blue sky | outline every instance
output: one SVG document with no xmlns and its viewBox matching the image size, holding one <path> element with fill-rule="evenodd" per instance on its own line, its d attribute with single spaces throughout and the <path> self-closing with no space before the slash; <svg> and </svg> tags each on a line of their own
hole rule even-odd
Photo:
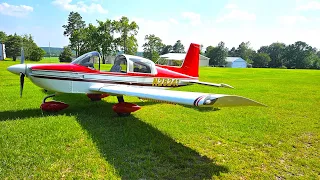
<svg viewBox="0 0 320 180">
<path fill-rule="evenodd" d="M 202 44 L 205 46 L 212 45 L 216 45 L 221 41 L 225 41 L 227 48 L 236 47 L 243 41 L 250 41 L 252 48 L 257 49 L 263 45 L 268 45 L 277 41 L 289 44 L 299 40 L 304 41 L 320 50 L 320 0 L 222 0 L 218 1 L 210 0 L 161 0 L 156 1 L 146 0 L 129 1 L 125 0 L 119 1 L 111 0 L 43 0 L 39 1 L 31 0 L 0 0 L 0 30 L 4 31 L 8 34 L 16 33 L 21 34 L 32 34 L 36 43 L 40 46 L 48 46 L 50 41 L 52 47 L 61 47 L 68 44 L 68 38 L 64 37 L 62 25 L 66 24 L 68 15 L 70 11 L 78 11 L 86 22 L 95 24 L 96 20 L 117 19 L 122 16 L 126 16 L 131 20 L 136 21 L 140 28 L 137 38 L 141 50 L 141 46 L 144 42 L 144 36 L 148 34 L 154 34 L 162 39 L 165 44 L 171 44 L 180 39 L 187 48 L 191 42 Z"/>
</svg>

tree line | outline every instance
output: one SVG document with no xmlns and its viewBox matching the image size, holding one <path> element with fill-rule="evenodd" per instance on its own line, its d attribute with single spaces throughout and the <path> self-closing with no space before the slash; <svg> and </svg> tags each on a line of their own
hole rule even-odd
<svg viewBox="0 0 320 180">
<path fill-rule="evenodd" d="M 111 20 L 101 21 L 97 20 L 97 26 L 90 24 L 87 26 L 78 12 L 70 12 L 67 24 L 62 26 L 65 28 L 64 35 L 69 37 L 70 44 L 63 56 L 67 54 L 71 55 L 71 49 L 75 51 L 77 56 L 90 51 L 98 51 L 103 55 L 114 55 L 118 52 L 121 51 L 126 54 L 135 54 L 137 50 L 138 46 L 136 38 L 139 28 L 138 24 L 124 16 L 119 20 Z M 209 63 L 210 66 L 224 66 L 227 64 L 226 59 L 228 56 L 235 57 L 240 57 L 247 61 L 249 66 L 260 68 L 295 68 L 304 69 L 309 68 L 316 69 L 320 69 L 320 51 L 304 42 L 298 41 L 293 44 L 287 45 L 283 43 L 277 42 L 267 46 L 263 46 L 255 52 L 250 46 L 250 42 L 242 42 L 237 48 L 233 47 L 229 49 L 226 47 L 224 42 L 220 42 L 217 46 L 208 46 L 205 50 L 200 52 L 202 54 L 210 58 Z M 168 53 L 185 53 L 185 48 L 179 39 L 174 45 L 167 45 L 162 42 L 161 38 L 156 36 L 153 33 L 145 36 L 145 43 L 142 45 L 143 49 L 143 57 L 156 61 L 159 59 L 160 55 Z"/>
<path fill-rule="evenodd" d="M 97 27 L 90 23 L 87 25 L 78 12 L 70 12 L 68 19 L 68 23 L 62 26 L 64 29 L 63 35 L 69 37 L 69 46 L 65 47 L 60 57 L 60 61 L 69 61 L 64 59 L 66 56 L 71 55 L 70 51 L 73 50 L 75 51 L 77 57 L 87 52 L 92 51 L 97 51 L 101 54 L 103 58 L 107 55 L 114 55 L 115 52 L 122 51 L 127 54 L 134 54 L 137 50 L 138 46 L 137 39 L 134 37 L 137 35 L 139 27 L 134 21 L 130 22 L 128 18 L 124 16 L 119 20 L 112 20 L 108 19 L 104 21 L 97 20 Z"/>
<path fill-rule="evenodd" d="M 320 51 L 304 42 L 298 41 L 293 44 L 287 45 L 283 43 L 277 42 L 273 43 L 270 45 L 261 47 L 256 51 L 250 48 L 250 42 L 243 42 L 236 48 L 234 47 L 229 50 L 225 46 L 224 42 L 220 42 L 216 47 L 210 46 L 206 48 L 205 55 L 210 58 L 209 64 L 215 66 L 223 66 L 227 64 L 225 60 L 227 56 L 236 57 L 240 57 L 247 61 L 247 63 L 254 67 L 261 68 L 278 68 L 301 69 L 320 69 Z"/>
<path fill-rule="evenodd" d="M 117 20 L 106 19 L 105 21 L 96 20 L 98 25 L 89 24 L 87 25 L 78 12 L 71 12 L 68 16 L 68 23 L 62 26 L 64 29 L 63 35 L 69 37 L 69 45 L 65 47 L 59 58 L 61 62 L 70 62 L 74 50 L 77 57 L 87 52 L 94 51 L 98 51 L 104 57 L 110 55 L 114 55 L 121 51 L 126 54 L 136 54 L 138 47 L 136 36 L 138 33 L 139 27 L 137 23 L 124 16 Z M 203 53 L 203 50 L 200 53 L 210 58 L 209 63 L 210 66 L 226 66 L 226 57 L 240 57 L 247 61 L 250 66 L 260 68 L 283 68 L 316 69 L 320 69 L 320 51 L 304 42 L 298 41 L 293 44 L 287 45 L 278 41 L 270 45 L 261 47 L 256 51 L 250 47 L 250 42 L 242 42 L 237 48 L 233 47 L 229 49 L 226 47 L 224 42 L 220 42 L 217 46 L 208 46 Z M 25 52 L 25 59 L 39 61 L 45 55 L 45 51 L 38 47 L 34 41 L 32 35 L 24 35 L 20 36 L 16 34 L 10 35 L 0 31 L 0 38 L 1 42 L 6 44 L 6 54 L 14 60 L 20 55 L 22 46 Z M 185 49 L 180 39 L 173 45 L 167 45 L 162 42 L 161 38 L 153 34 L 145 35 L 145 43 L 142 45 L 143 49 L 143 57 L 156 61 L 159 59 L 160 55 L 168 53 L 184 53 Z M 204 47 L 201 44 L 201 49 Z"/>
<path fill-rule="evenodd" d="M 46 53 L 42 48 L 38 47 L 36 43 L 34 42 L 33 38 L 30 34 L 28 35 L 26 34 L 21 36 L 16 34 L 7 35 L 4 31 L 0 31 L 0 39 L 1 43 L 5 44 L 6 54 L 7 57 L 11 57 L 16 62 L 16 58 L 21 55 L 21 50 L 22 46 L 24 50 L 24 55 L 26 60 L 36 61 L 40 61 Z"/>
<path fill-rule="evenodd" d="M 67 61 L 71 61 L 71 50 L 75 51 L 77 57 L 89 51 L 98 51 L 103 57 L 110 55 L 114 55 L 120 51 L 126 54 L 136 55 L 138 47 L 136 36 L 138 34 L 139 26 L 135 21 L 130 21 L 128 17 L 123 16 L 118 20 L 113 20 L 107 19 L 104 21 L 96 20 L 97 24 L 96 26 L 90 23 L 87 25 L 78 12 L 70 12 L 68 16 L 68 23 L 62 26 L 64 29 L 63 35 L 69 37 L 70 44 L 66 47 L 64 49 L 60 56 L 60 61 L 66 62 Z M 143 45 L 144 51 L 143 56 L 155 61 L 159 58 L 159 55 L 171 52 L 185 52 L 181 42 L 179 39 L 173 46 L 163 44 L 161 39 L 152 34 L 144 37 L 147 42 Z"/>
</svg>

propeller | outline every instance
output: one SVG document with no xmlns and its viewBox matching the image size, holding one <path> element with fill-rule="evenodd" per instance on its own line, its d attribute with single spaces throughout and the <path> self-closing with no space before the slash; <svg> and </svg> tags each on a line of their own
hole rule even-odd
<svg viewBox="0 0 320 180">
<path fill-rule="evenodd" d="M 21 72 L 20 75 L 20 97 L 21 99 L 24 85 L 24 80 L 25 74 Z"/>
<path fill-rule="evenodd" d="M 21 99 L 22 95 L 24 84 L 24 79 L 26 71 L 26 65 L 25 68 L 25 73 L 21 72 L 20 73 L 20 97 Z M 20 64 L 24 64 L 25 57 L 24 56 L 24 50 L 22 46 L 21 48 L 21 53 Z"/>
</svg>

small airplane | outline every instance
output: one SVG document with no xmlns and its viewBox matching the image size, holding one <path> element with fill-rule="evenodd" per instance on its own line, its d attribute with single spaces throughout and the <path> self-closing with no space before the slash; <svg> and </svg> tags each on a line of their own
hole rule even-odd
<svg viewBox="0 0 320 180">
<path fill-rule="evenodd" d="M 203 93 L 167 90 L 171 88 L 194 84 L 198 84 L 219 87 L 234 88 L 226 84 L 217 84 L 206 82 L 202 82 L 198 80 L 199 74 L 199 55 L 200 45 L 191 43 L 185 59 L 181 67 L 162 65 L 156 65 L 153 61 L 141 57 L 123 54 L 116 56 L 114 63 L 109 72 L 101 68 L 101 57 L 99 53 L 95 51 L 87 53 L 77 58 L 69 64 L 19 64 L 8 67 L 8 71 L 20 76 L 20 96 L 21 98 L 24 84 L 24 77 L 26 76 L 36 85 L 44 89 L 53 91 L 57 93 L 45 97 L 40 107 L 44 111 L 58 111 L 67 108 L 69 105 L 58 101 L 50 101 L 46 102 L 47 98 L 53 97 L 58 93 L 81 93 L 86 94 L 93 101 L 99 100 L 110 95 L 117 96 L 118 103 L 113 106 L 113 111 L 120 116 L 126 116 L 140 109 L 140 106 L 132 103 L 125 102 L 123 96 L 135 96 L 141 99 L 149 99 L 157 101 L 194 106 L 205 107 L 209 106 L 214 107 L 249 106 L 265 106 L 255 101 L 240 96 L 219 94 L 211 94 Z"/>
</svg>

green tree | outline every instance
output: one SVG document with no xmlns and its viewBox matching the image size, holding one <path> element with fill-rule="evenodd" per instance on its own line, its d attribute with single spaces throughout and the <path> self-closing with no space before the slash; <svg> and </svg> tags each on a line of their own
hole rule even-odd
<svg viewBox="0 0 320 180">
<path fill-rule="evenodd" d="M 64 50 L 62 52 L 59 56 L 59 61 L 62 62 L 71 62 L 72 60 L 72 51 L 70 47 L 66 46 L 62 49 Z"/>
<path fill-rule="evenodd" d="M 6 42 L 7 36 L 5 32 L 1 31 L 0 32 L 0 43 L 5 43 Z"/>
<path fill-rule="evenodd" d="M 10 35 L 7 37 L 6 44 L 6 54 L 8 57 L 12 57 L 14 62 L 15 60 L 16 62 L 16 57 L 19 56 L 20 56 L 21 50 L 21 37 L 19 36 L 15 33 L 14 35 Z"/>
<path fill-rule="evenodd" d="M 313 60 L 314 62 L 315 54 L 314 49 L 306 43 L 301 41 L 299 41 L 292 44 L 290 45 L 285 48 L 284 57 L 284 62 L 286 67 L 291 68 L 297 68 L 301 69 L 310 68 L 312 65 Z"/>
<path fill-rule="evenodd" d="M 77 30 L 85 28 L 86 24 L 85 26 L 85 21 L 83 21 L 81 15 L 77 12 L 73 12 L 73 11 L 69 13 L 68 20 L 68 24 L 66 25 L 61 26 L 65 29 L 64 32 L 63 32 L 65 36 L 68 36 L 72 35 L 75 30 Z"/>
<path fill-rule="evenodd" d="M 31 54 L 33 51 L 37 51 L 41 52 L 36 48 L 38 48 L 37 44 L 34 42 L 33 38 L 30 33 L 29 35 L 23 35 L 21 36 L 22 40 L 22 46 L 24 50 L 24 53 L 25 59 L 37 61 L 32 58 L 31 59 Z"/>
<path fill-rule="evenodd" d="M 232 47 L 231 50 L 228 51 L 228 55 L 231 57 L 238 57 L 239 56 L 236 51 L 236 48 L 234 47 Z"/>
<path fill-rule="evenodd" d="M 110 55 L 115 51 L 116 45 L 114 38 L 115 25 L 115 21 L 107 20 L 105 22 L 97 20 L 98 24 L 97 31 L 97 38 L 94 38 L 98 41 L 97 43 L 100 47 L 103 58 L 103 63 L 104 61 L 104 56 L 106 55 Z"/>
<path fill-rule="evenodd" d="M 76 57 L 80 56 L 84 51 L 82 49 L 86 47 L 84 47 L 85 41 L 85 37 L 86 39 L 85 32 L 87 30 L 83 29 L 79 29 L 77 30 L 76 30 L 71 34 L 69 38 L 70 44 L 70 48 L 76 52 Z"/>
<path fill-rule="evenodd" d="M 91 51 L 96 51 L 101 52 L 101 45 L 99 36 L 98 32 L 97 27 L 91 24 L 89 24 L 88 27 L 85 28 L 81 30 L 81 34 L 80 34 L 82 42 L 80 47 L 79 54 L 80 55 L 84 54 Z M 102 39 L 101 40 L 102 42 Z"/>
<path fill-rule="evenodd" d="M 126 45 L 127 43 L 127 50 L 126 54 L 135 55 L 138 49 L 138 44 L 137 40 L 134 36 L 130 36 L 127 40 Z"/>
<path fill-rule="evenodd" d="M 162 48 L 161 53 L 160 51 L 160 55 L 166 54 L 172 52 L 173 50 L 173 49 L 172 45 L 164 45 Z"/>
<path fill-rule="evenodd" d="M 282 67 L 284 65 L 283 62 L 283 57 L 286 45 L 283 43 L 275 42 L 277 43 L 273 43 L 269 46 L 262 46 L 258 51 L 258 53 L 266 53 L 270 56 L 271 60 L 268 65 L 268 67 L 279 68 L 277 67 Z"/>
<path fill-rule="evenodd" d="M 255 53 L 255 51 L 254 50 L 250 48 L 250 42 L 242 42 L 235 51 L 236 55 L 237 56 L 238 56 L 247 61 L 247 63 L 252 63 L 252 59 Z"/>
<path fill-rule="evenodd" d="M 253 59 L 253 67 L 261 68 L 268 67 L 268 64 L 271 60 L 270 56 L 268 54 L 264 53 L 256 53 L 253 58 L 252 61 Z"/>
<path fill-rule="evenodd" d="M 35 47 L 37 48 L 32 49 L 30 54 L 29 59 L 33 61 L 40 61 L 46 53 L 42 48 L 38 47 Z"/>
<path fill-rule="evenodd" d="M 179 40 L 173 45 L 172 52 L 175 53 L 185 53 L 185 49 L 183 44 L 182 44 L 180 40 Z"/>
<path fill-rule="evenodd" d="M 135 37 L 137 35 L 139 27 L 134 21 L 130 22 L 128 18 L 124 16 L 118 21 L 114 21 L 115 31 L 117 33 L 119 33 L 120 37 L 115 40 L 115 41 L 122 51 L 126 54 L 133 54 L 137 52 L 132 52 L 137 49 L 138 46 L 137 41 Z"/>
<path fill-rule="evenodd" d="M 159 37 L 157 37 L 153 34 L 149 34 L 151 35 L 146 35 L 145 38 L 146 43 L 143 44 L 143 48 L 144 50 L 143 55 L 144 57 L 149 59 L 155 62 L 159 57 L 160 51 L 161 53 L 162 48 L 164 45 Z"/>
<path fill-rule="evenodd" d="M 226 61 L 225 60 L 228 55 L 228 50 L 225 46 L 225 44 L 224 42 L 220 42 L 217 47 L 210 46 L 206 48 L 205 55 L 210 58 L 209 63 L 209 65 L 219 66 L 223 66 L 226 65 Z"/>
<path fill-rule="evenodd" d="M 320 57 L 317 57 L 313 59 L 312 66 L 311 68 L 314 69 L 320 69 Z"/>
<path fill-rule="evenodd" d="M 73 12 L 73 11 L 69 13 L 68 19 L 68 23 L 69 24 L 61 26 L 65 29 L 63 34 L 69 38 L 71 48 L 75 50 L 76 52 L 76 56 L 79 56 L 80 51 L 83 44 L 83 40 L 84 36 L 82 34 L 85 27 L 85 21 L 83 21 L 81 15 L 77 12 Z"/>
</svg>

